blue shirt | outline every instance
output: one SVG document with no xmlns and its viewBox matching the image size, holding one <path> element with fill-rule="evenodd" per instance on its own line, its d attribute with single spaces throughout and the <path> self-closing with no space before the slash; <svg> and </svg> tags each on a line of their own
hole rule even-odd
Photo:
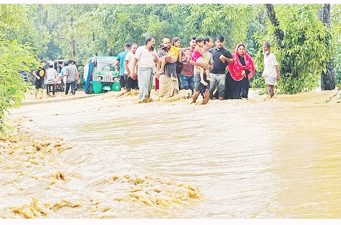
<svg viewBox="0 0 341 225">
<path fill-rule="evenodd" d="M 119 53 L 117 57 L 117 59 L 119 62 L 119 72 L 120 76 L 123 76 L 124 75 L 125 67 L 125 58 L 128 52 L 129 51 L 124 51 L 120 53 Z"/>
<path fill-rule="evenodd" d="M 64 66 L 61 71 L 62 72 L 60 72 L 63 77 L 65 74 L 65 70 L 66 66 Z"/>
</svg>

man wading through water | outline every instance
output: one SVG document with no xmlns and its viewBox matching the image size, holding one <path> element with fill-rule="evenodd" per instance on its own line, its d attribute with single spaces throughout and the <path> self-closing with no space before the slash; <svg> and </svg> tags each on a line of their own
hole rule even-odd
<svg viewBox="0 0 341 225">
<path fill-rule="evenodd" d="M 267 42 L 263 44 L 264 64 L 264 70 L 262 75 L 264 78 L 268 88 L 269 98 L 272 98 L 275 94 L 275 88 L 273 87 L 277 86 L 278 82 L 280 79 L 280 73 L 278 63 L 275 56 L 270 50 L 270 46 L 271 46 L 269 42 Z"/>
<path fill-rule="evenodd" d="M 151 101 L 150 96 L 150 94 L 152 86 L 153 76 L 153 72 L 155 69 L 155 65 L 158 61 L 158 59 L 154 48 L 155 42 L 155 41 L 154 37 L 150 36 L 148 37 L 147 37 L 145 41 L 145 45 L 143 46 L 138 47 L 135 54 L 135 71 L 137 70 L 138 79 L 139 93 L 139 101 L 140 103 L 145 102 L 149 102 Z"/>
<path fill-rule="evenodd" d="M 168 98 L 173 96 L 177 94 L 179 91 L 179 83 L 178 83 L 176 67 L 177 66 L 176 62 L 166 62 L 164 68 L 164 70 L 160 72 L 162 73 L 157 73 L 156 76 L 159 81 L 159 96 Z M 170 39 L 168 38 L 163 38 L 161 46 L 162 46 L 160 52 L 159 50 L 158 55 L 159 61 L 157 65 L 157 70 L 159 70 L 161 66 L 161 59 L 169 54 L 168 53 L 168 52 L 171 46 L 170 43 Z M 172 79 L 172 78 L 176 78 L 177 79 Z"/>
<path fill-rule="evenodd" d="M 208 51 L 212 46 L 213 39 L 209 38 L 209 37 L 204 39 L 205 43 L 204 48 L 204 52 L 202 57 L 204 58 L 204 63 L 197 63 L 191 60 L 190 63 L 193 65 L 195 65 L 194 70 L 194 93 L 192 97 L 192 102 L 190 103 L 196 103 L 197 98 L 199 97 L 200 93 L 202 93 L 204 98 L 202 104 L 207 104 L 209 100 L 210 95 L 209 94 L 209 85 L 205 86 L 200 81 L 200 70 L 197 66 L 203 67 L 205 70 L 208 69 L 212 69 L 213 67 L 213 61 L 212 54 Z M 209 83 L 206 78 L 206 77 L 204 73 L 204 78 L 207 83 Z"/>
<path fill-rule="evenodd" d="M 226 68 L 230 62 L 232 65 L 234 62 L 233 58 L 231 54 L 228 50 L 224 48 L 224 37 L 222 36 L 217 36 L 215 39 L 215 47 L 209 50 L 212 54 L 214 65 L 213 63 L 213 68 L 210 72 L 211 76 L 210 88 L 209 93 L 210 91 L 210 99 L 213 99 L 213 94 L 216 89 L 217 89 L 219 101 L 224 99 L 225 87 L 226 72 Z"/>
<path fill-rule="evenodd" d="M 182 64 L 180 76 L 180 89 L 183 90 L 191 90 L 193 95 L 194 87 L 194 66 L 191 64 L 189 62 L 193 53 L 195 45 L 196 45 L 195 41 L 196 37 L 192 37 L 190 42 L 189 44 L 190 46 L 189 47 L 184 49 L 182 55 L 183 56 L 181 62 Z"/>
</svg>

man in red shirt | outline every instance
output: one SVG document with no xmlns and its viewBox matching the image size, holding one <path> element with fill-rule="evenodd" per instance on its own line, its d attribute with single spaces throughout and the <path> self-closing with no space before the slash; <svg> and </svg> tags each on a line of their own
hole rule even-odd
<svg viewBox="0 0 341 225">
<path fill-rule="evenodd" d="M 196 43 L 195 40 L 197 38 L 193 37 L 190 42 L 190 47 L 187 48 L 183 50 L 182 55 L 182 60 L 181 58 L 182 64 L 180 76 L 180 89 L 183 90 L 187 90 L 191 89 L 193 93 L 194 85 L 194 65 L 190 64 L 189 62 L 193 53 Z"/>
</svg>

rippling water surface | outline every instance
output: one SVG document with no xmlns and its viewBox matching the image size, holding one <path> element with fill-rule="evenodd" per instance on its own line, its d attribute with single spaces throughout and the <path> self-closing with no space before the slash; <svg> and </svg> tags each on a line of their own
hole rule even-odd
<svg viewBox="0 0 341 225">
<path fill-rule="evenodd" d="M 278 101 L 271 102 L 255 101 L 214 101 L 205 106 L 190 105 L 186 102 L 166 103 L 135 104 L 134 98 L 113 99 L 108 97 L 98 96 L 90 98 L 24 106 L 12 112 L 12 116 L 17 117 L 23 116 L 33 120 L 23 125 L 34 131 L 63 138 L 74 145 L 74 149 L 63 152 L 54 163 L 41 170 L 61 170 L 70 177 L 69 181 L 49 188 L 40 184 L 37 192 L 29 188 L 21 191 L 6 189 L 2 197 L 12 202 L 4 205 L 8 206 L 29 203 L 32 197 L 50 201 L 50 196 L 79 199 L 82 207 L 60 210 L 51 217 L 115 218 L 120 217 L 136 218 L 143 217 L 207 218 L 341 218 L 341 104 L 316 104 L 312 102 Z M 142 177 L 147 185 L 143 190 L 147 200 L 151 198 L 147 188 L 163 188 L 164 197 L 177 204 L 156 205 L 132 201 L 118 200 L 125 197 L 127 188 L 131 188 L 130 177 Z M 191 200 L 183 199 L 177 195 L 180 183 L 197 188 L 201 198 Z M 117 176 L 117 185 L 113 176 Z"/>
</svg>

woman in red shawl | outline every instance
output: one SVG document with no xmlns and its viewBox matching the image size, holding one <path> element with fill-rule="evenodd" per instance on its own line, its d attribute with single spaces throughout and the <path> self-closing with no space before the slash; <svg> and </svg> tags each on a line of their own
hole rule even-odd
<svg viewBox="0 0 341 225">
<path fill-rule="evenodd" d="M 251 57 L 246 51 L 245 45 L 242 43 L 238 44 L 234 53 L 233 54 L 234 64 L 228 64 L 228 69 L 230 73 L 231 78 L 229 84 L 227 88 L 230 88 L 229 93 L 230 91 L 228 98 L 238 99 L 243 98 L 248 98 L 249 84 L 249 79 L 251 79 L 254 74 L 255 70 L 254 63 Z"/>
</svg>

